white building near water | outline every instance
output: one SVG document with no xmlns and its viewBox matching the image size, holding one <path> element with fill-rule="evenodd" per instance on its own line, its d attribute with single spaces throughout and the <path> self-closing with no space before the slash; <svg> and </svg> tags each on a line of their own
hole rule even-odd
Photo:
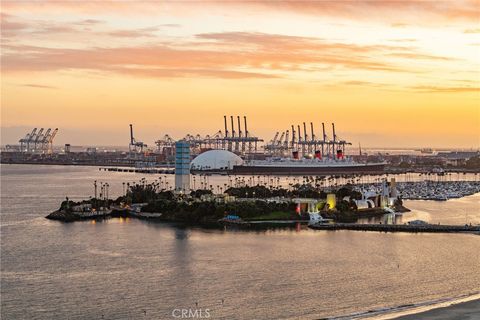
<svg viewBox="0 0 480 320">
<path fill-rule="evenodd" d="M 392 178 L 389 184 L 386 179 L 382 181 L 380 189 L 373 187 L 370 189 L 363 189 L 359 190 L 362 194 L 362 199 L 358 200 L 354 200 L 356 204 L 358 209 L 365 209 L 377 207 L 377 206 L 383 208 L 395 206 L 395 202 L 398 198 L 398 192 L 396 183 L 395 178 Z"/>
</svg>

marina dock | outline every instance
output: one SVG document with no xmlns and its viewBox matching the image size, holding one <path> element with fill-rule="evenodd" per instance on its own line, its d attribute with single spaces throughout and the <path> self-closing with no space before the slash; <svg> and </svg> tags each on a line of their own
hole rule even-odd
<svg viewBox="0 0 480 320">
<path fill-rule="evenodd" d="M 404 232 L 417 233 L 421 232 L 426 233 L 476 233 L 480 234 L 480 225 L 437 225 L 431 224 L 419 225 L 397 224 L 367 224 L 345 223 L 336 223 L 334 224 L 318 224 L 310 225 L 309 227 L 316 230 L 343 230 L 366 231 L 389 232 Z"/>
</svg>

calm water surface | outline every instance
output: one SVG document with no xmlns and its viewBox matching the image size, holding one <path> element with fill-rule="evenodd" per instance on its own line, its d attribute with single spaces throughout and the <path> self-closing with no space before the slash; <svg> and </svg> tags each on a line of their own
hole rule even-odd
<svg viewBox="0 0 480 320">
<path fill-rule="evenodd" d="M 449 234 L 389 234 L 345 231 L 327 232 L 308 230 L 276 230 L 260 232 L 242 232 L 175 227 L 171 225 L 128 219 L 112 219 L 102 222 L 79 222 L 68 224 L 47 220 L 43 217 L 56 208 L 66 195 L 73 199 L 86 198 L 93 193 L 92 180 L 109 182 L 114 195 L 122 194 L 122 181 L 136 181 L 143 176 L 127 173 L 100 172 L 97 168 L 79 167 L 2 165 L 1 207 L 1 319 L 102 319 L 142 319 L 170 319 L 174 308 L 208 308 L 213 319 L 313 319 L 321 317 L 344 315 L 381 308 L 470 294 L 480 291 L 480 237 L 476 235 Z M 446 202 L 407 201 L 406 206 L 414 210 L 403 216 L 402 220 L 422 219 L 442 223 L 480 223 L 480 194 Z"/>
</svg>

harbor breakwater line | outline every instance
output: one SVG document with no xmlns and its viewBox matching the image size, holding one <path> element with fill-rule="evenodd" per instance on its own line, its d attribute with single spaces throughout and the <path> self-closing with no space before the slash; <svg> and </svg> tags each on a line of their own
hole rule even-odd
<svg viewBox="0 0 480 320">
<path fill-rule="evenodd" d="M 419 225 L 397 224 L 367 224 L 345 223 L 336 223 L 334 224 L 315 224 L 308 226 L 312 229 L 317 230 L 342 230 L 365 231 L 388 232 L 432 233 L 476 233 L 480 234 L 480 226 L 470 225 L 441 225 L 429 224 Z"/>
</svg>

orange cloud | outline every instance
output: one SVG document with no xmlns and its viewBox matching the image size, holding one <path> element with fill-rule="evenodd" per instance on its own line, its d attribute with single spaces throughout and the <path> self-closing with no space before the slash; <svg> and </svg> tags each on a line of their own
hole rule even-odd
<svg viewBox="0 0 480 320">
<path fill-rule="evenodd" d="M 117 72 L 137 76 L 160 77 L 211 76 L 222 78 L 259 78 L 282 77 L 282 71 L 319 71 L 330 65 L 347 69 L 359 69 L 377 71 L 404 72 L 409 70 L 403 67 L 379 60 L 376 53 L 387 53 L 393 50 L 409 50 L 405 47 L 377 45 L 378 46 L 363 46 L 345 43 L 334 43 L 314 38 L 289 36 L 273 34 L 238 32 L 199 34 L 194 41 L 178 44 L 174 42 L 157 45 L 141 45 L 134 47 L 71 49 L 4 44 L 3 67 L 4 72 L 50 71 L 72 69 L 96 70 L 110 72 Z M 121 34 L 121 36 L 134 36 L 134 34 Z"/>
<path fill-rule="evenodd" d="M 377 1 L 365 0 L 361 1 L 277 1 L 273 2 L 269 1 L 254 1 L 249 3 L 271 10 L 277 10 L 281 9 L 291 12 L 298 12 L 306 14 L 328 16 L 334 16 L 357 20 L 365 20 L 390 21 L 393 19 L 397 20 L 396 25 L 404 25 L 406 21 L 411 21 L 417 24 L 422 23 L 431 23 L 435 21 L 458 20 L 478 22 L 480 9 L 480 0 L 434 1 L 427 1 L 409 0 L 397 1 L 381 0 Z M 418 16 L 423 16 L 422 22 L 418 20 Z"/>
<path fill-rule="evenodd" d="M 259 32 L 222 32 L 220 33 L 213 33 L 197 34 L 196 37 L 202 39 L 215 40 L 234 45 L 254 45 L 263 48 L 289 50 L 324 50 L 333 49 L 347 51 L 354 53 L 364 52 L 365 53 L 380 50 L 390 50 L 394 49 L 405 50 L 411 49 L 409 47 L 399 46 L 377 45 L 358 45 L 347 43 L 336 43 L 313 37 L 305 37 L 263 33 Z"/>
<path fill-rule="evenodd" d="M 17 33 L 28 28 L 30 23 L 12 20 L 12 16 L 4 13 L 0 13 L 0 29 L 3 41 L 6 37 L 10 37 L 15 35 Z"/>
<path fill-rule="evenodd" d="M 229 10 L 233 9 L 237 11 L 254 10 L 269 12 L 278 11 L 298 13 L 319 16 L 327 16 L 358 20 L 369 20 L 384 21 L 390 24 L 393 19 L 397 25 L 402 24 L 406 21 L 421 24 L 442 23 L 446 21 L 461 21 L 478 22 L 480 6 L 480 0 L 434 1 L 404 0 L 400 1 L 379 0 L 375 1 L 368 0 L 348 1 L 249 1 L 245 2 L 231 1 L 211 1 L 195 0 L 184 2 L 171 2 L 163 3 L 152 1 L 142 2 L 106 1 L 67 1 L 45 0 L 40 3 L 28 1 L 10 1 L 2 3 L 3 9 L 10 12 L 50 12 L 55 9 L 61 12 L 68 12 L 93 15 L 110 14 L 128 15 L 130 14 L 157 15 L 169 9 L 177 15 L 196 14 L 202 10 L 210 11 L 212 7 Z"/>
<path fill-rule="evenodd" d="M 82 26 L 96 24 L 96 20 L 88 19 L 77 22 L 73 22 L 68 24 L 64 23 L 60 24 L 53 21 L 42 21 L 38 20 L 32 21 L 20 21 L 17 17 L 3 13 L 1 15 L 1 29 L 3 38 L 15 37 L 23 33 L 29 34 L 41 34 L 64 33 L 73 33 L 79 30 L 75 27 L 78 25 Z"/>
<path fill-rule="evenodd" d="M 60 21 L 33 20 L 23 21 L 18 17 L 2 13 L 2 35 L 6 38 L 22 36 L 29 39 L 31 34 L 48 35 L 70 34 L 75 35 L 82 33 L 87 33 L 93 37 L 98 36 L 109 36 L 115 38 L 129 38 L 156 37 L 155 32 L 165 28 L 173 28 L 181 26 L 177 24 L 161 24 L 150 27 L 135 29 L 114 29 L 108 32 L 108 26 L 104 21 L 95 19 L 85 19 L 66 22 Z"/>
<path fill-rule="evenodd" d="M 214 69 L 208 69 L 194 68 L 190 69 L 172 68 L 145 68 L 123 67 L 111 68 L 110 71 L 121 73 L 129 75 L 145 77 L 162 78 L 189 77 L 207 77 L 212 78 L 233 79 L 262 78 L 279 78 L 279 76 L 270 74 L 241 71 Z"/>
</svg>

